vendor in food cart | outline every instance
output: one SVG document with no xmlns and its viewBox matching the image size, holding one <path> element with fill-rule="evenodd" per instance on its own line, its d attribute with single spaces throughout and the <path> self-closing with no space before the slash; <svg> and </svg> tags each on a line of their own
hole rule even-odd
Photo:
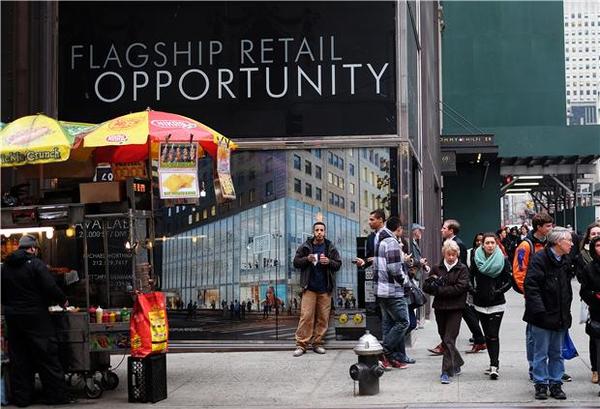
<svg viewBox="0 0 600 409">
<path fill-rule="evenodd" d="M 48 310 L 49 306 L 58 304 L 62 306 L 67 306 L 67 299 L 48 270 L 45 264 L 37 257 L 39 249 L 37 239 L 31 235 L 24 235 L 19 242 L 19 248 L 7 257 L 1 272 L 1 293 L 3 308 L 6 320 L 10 363 L 10 381 L 13 403 L 20 407 L 32 404 L 34 397 L 34 373 L 39 372 L 44 391 L 44 402 L 50 404 L 62 404 L 71 402 L 67 395 L 63 369 L 60 364 L 55 330 Z"/>
</svg>

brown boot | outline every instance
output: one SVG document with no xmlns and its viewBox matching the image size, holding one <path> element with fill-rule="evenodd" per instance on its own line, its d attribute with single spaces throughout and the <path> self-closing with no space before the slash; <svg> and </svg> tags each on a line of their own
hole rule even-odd
<svg viewBox="0 0 600 409">
<path fill-rule="evenodd" d="M 465 352 L 467 353 L 476 353 L 487 349 L 486 344 L 474 344 L 472 347 L 472 349 L 468 351 Z"/>
<path fill-rule="evenodd" d="M 442 342 L 435 347 L 427 350 L 432 354 L 437 356 L 438 355 L 443 355 L 444 351 L 444 348 Z"/>
</svg>

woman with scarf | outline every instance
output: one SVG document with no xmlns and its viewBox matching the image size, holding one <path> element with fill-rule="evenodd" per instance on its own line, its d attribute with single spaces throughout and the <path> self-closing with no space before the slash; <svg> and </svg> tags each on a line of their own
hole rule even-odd
<svg viewBox="0 0 600 409">
<path fill-rule="evenodd" d="M 590 247 L 590 242 L 596 237 L 600 237 L 600 222 L 596 222 L 591 224 L 587 227 L 585 235 L 581 243 L 580 253 L 579 254 L 576 261 L 576 275 L 579 282 L 583 284 L 583 278 L 585 267 L 593 262 L 593 248 Z M 594 340 L 591 336 L 589 342 L 589 351 L 592 375 L 591 380 L 592 383 L 598 383 L 599 381 L 597 361 L 597 355 Z"/>
<path fill-rule="evenodd" d="M 589 307 L 589 318 L 591 322 L 587 322 L 586 326 L 591 326 L 592 322 L 600 323 L 600 236 L 595 236 L 589 244 L 589 252 L 593 260 L 586 265 L 581 276 L 581 282 L 580 295 L 583 300 Z M 600 365 L 600 336 L 589 328 L 585 328 L 590 338 L 590 350 L 595 349 L 594 357 L 597 362 L 591 362 L 593 368 L 598 368 Z"/>
<path fill-rule="evenodd" d="M 473 302 L 484 332 L 490 363 L 490 367 L 484 372 L 493 380 L 498 379 L 499 355 L 499 331 L 506 305 L 504 293 L 510 289 L 512 284 L 511 269 L 511 263 L 498 246 L 497 237 L 494 233 L 484 233 L 482 245 L 475 250 L 474 261 L 471 266 L 471 280 L 473 288 Z"/>
</svg>

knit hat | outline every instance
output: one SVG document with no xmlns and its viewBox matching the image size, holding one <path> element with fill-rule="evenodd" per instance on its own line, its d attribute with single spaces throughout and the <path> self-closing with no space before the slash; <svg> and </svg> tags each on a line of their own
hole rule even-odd
<svg viewBox="0 0 600 409">
<path fill-rule="evenodd" d="M 37 239 L 33 236 L 28 234 L 24 234 L 19 241 L 19 249 L 24 249 L 33 248 L 31 247 L 39 248 L 39 245 Z"/>
</svg>

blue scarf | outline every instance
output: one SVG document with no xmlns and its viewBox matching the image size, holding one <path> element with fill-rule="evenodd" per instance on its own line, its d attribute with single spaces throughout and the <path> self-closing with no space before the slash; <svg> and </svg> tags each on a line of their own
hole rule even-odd
<svg viewBox="0 0 600 409">
<path fill-rule="evenodd" d="M 485 253 L 482 246 L 477 248 L 475 255 L 475 263 L 478 269 L 481 273 L 490 277 L 495 278 L 501 274 L 504 268 L 505 262 L 504 256 L 502 252 L 497 245 L 492 255 L 488 257 Z"/>
</svg>

